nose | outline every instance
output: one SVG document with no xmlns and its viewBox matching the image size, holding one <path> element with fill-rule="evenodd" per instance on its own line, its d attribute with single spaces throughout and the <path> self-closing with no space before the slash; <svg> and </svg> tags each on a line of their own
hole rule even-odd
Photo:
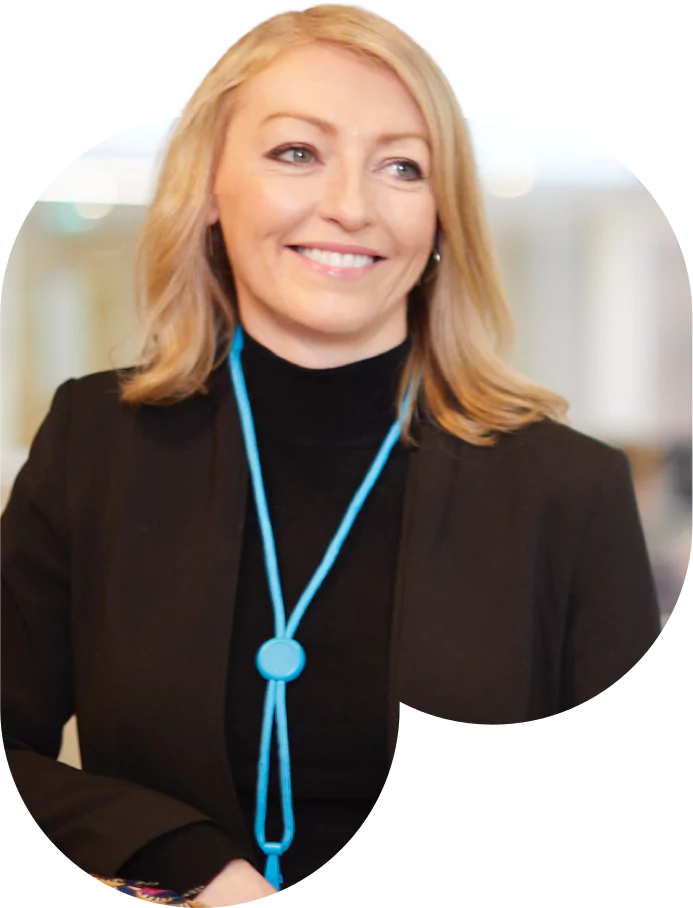
<svg viewBox="0 0 693 908">
<path fill-rule="evenodd" d="M 366 169 L 355 160 L 347 161 L 333 161 L 334 166 L 328 170 L 320 207 L 320 213 L 324 218 L 337 221 L 347 230 L 356 230 L 371 222 L 373 217 L 373 207 L 372 190 Z"/>
</svg>

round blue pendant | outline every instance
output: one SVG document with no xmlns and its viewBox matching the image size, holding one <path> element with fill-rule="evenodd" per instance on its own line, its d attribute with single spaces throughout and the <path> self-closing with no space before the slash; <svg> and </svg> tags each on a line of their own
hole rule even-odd
<svg viewBox="0 0 693 908">
<path fill-rule="evenodd" d="M 267 680 L 288 681 L 295 679 L 302 672 L 306 660 L 305 653 L 301 645 L 295 639 L 271 638 L 261 645 L 256 656 L 256 665 L 261 675 Z"/>
</svg>

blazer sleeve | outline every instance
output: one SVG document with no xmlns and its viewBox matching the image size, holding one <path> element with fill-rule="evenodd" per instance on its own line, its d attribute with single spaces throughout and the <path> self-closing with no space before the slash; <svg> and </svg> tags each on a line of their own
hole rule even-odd
<svg viewBox="0 0 693 908">
<path fill-rule="evenodd" d="M 50 408 L 33 441 L 28 458 L 16 477 L 1 523 L 2 572 L 1 629 L 1 721 L 7 761 L 19 794 L 39 827 L 61 852 L 86 871 L 110 877 L 137 851 L 164 834 L 210 818 L 185 802 L 131 781 L 89 773 L 58 762 L 63 727 L 74 711 L 70 623 L 70 558 L 65 471 L 71 404 L 72 378 L 58 387 Z M 228 840 L 228 855 L 237 848 Z"/>
<path fill-rule="evenodd" d="M 210 821 L 203 821 L 185 826 L 160 836 L 134 854 L 118 871 L 118 876 L 126 879 L 152 882 L 157 881 L 166 888 L 182 894 L 208 883 L 233 859 L 244 858 L 256 866 L 250 849 L 245 851 L 230 839 L 217 825 Z"/>
<path fill-rule="evenodd" d="M 563 680 L 562 709 L 568 709 L 590 699 L 608 688 L 622 677 L 642 658 L 658 636 L 661 625 L 653 575 L 638 509 L 629 461 L 623 450 L 611 448 L 606 466 L 597 487 L 576 563 L 569 600 L 569 612 L 563 664 Z"/>
</svg>

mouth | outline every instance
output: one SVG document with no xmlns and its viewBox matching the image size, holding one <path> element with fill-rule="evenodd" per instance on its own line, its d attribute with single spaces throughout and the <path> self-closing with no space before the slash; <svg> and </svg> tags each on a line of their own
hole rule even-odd
<svg viewBox="0 0 693 908">
<path fill-rule="evenodd" d="M 385 258 L 380 256 L 344 255 L 306 248 L 299 246 L 288 246 L 284 247 L 306 265 L 311 268 L 313 272 L 335 278 L 348 279 L 356 279 L 369 273 Z"/>
</svg>

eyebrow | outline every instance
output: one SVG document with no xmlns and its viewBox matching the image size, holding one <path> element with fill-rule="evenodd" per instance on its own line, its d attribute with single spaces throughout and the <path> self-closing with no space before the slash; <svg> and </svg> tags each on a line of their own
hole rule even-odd
<svg viewBox="0 0 693 908">
<path fill-rule="evenodd" d="M 289 118 L 302 120 L 331 135 L 336 134 L 338 130 L 334 124 L 320 118 L 313 116 L 291 112 L 278 112 L 268 116 L 262 121 L 261 126 L 270 121 L 277 118 Z M 383 145 L 392 143 L 399 140 L 409 138 L 414 138 L 424 142 L 430 150 L 430 144 L 427 138 L 423 134 L 414 132 L 407 132 L 403 133 L 389 133 L 381 134 L 377 140 L 377 144 Z"/>
</svg>

